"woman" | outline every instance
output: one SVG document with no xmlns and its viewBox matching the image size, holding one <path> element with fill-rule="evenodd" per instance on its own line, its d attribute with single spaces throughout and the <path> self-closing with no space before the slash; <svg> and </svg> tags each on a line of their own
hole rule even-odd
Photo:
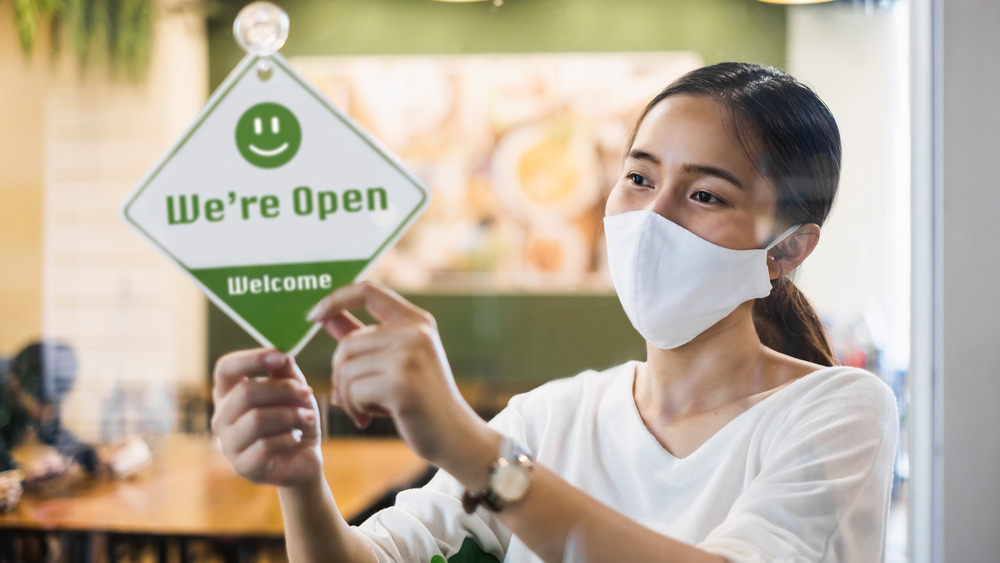
<svg viewBox="0 0 1000 563">
<path fill-rule="evenodd" d="M 605 222 L 611 272 L 626 313 L 647 342 L 647 360 L 552 382 L 516 398 L 489 425 L 477 417 L 457 392 L 432 317 L 387 289 L 367 282 L 343 287 L 320 302 L 310 316 L 340 341 L 333 359 L 334 399 L 360 427 L 374 416 L 391 416 L 402 436 L 416 452 L 443 469 L 425 488 L 399 494 L 397 504 L 355 529 L 346 525 L 322 476 L 316 405 L 304 378 L 289 358 L 270 350 L 241 351 L 222 358 L 217 364 L 213 427 L 236 471 L 249 479 L 278 486 L 292 561 L 455 561 L 474 551 L 514 561 L 874 561 L 881 560 L 897 422 L 893 396 L 877 378 L 861 370 L 833 367 L 832 351 L 810 306 L 785 277 L 814 250 L 838 183 L 841 151 L 838 129 L 828 109 L 808 88 L 779 71 L 748 64 L 725 63 L 693 71 L 664 90 L 645 108 L 631 139 L 622 174 L 608 197 Z M 347 311 L 365 307 L 379 323 L 365 327 Z"/>
</svg>

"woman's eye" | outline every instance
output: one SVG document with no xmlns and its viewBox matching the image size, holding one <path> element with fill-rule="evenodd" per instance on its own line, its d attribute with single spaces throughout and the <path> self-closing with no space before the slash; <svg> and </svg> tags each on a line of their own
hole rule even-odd
<svg viewBox="0 0 1000 563">
<path fill-rule="evenodd" d="M 636 185 L 641 186 L 649 187 L 653 185 L 647 180 L 647 179 L 640 175 L 636 173 L 631 173 L 627 175 L 627 179 Z"/>
<path fill-rule="evenodd" d="M 721 200 L 713 194 L 703 191 L 698 191 L 693 196 L 696 200 L 702 203 L 721 203 Z"/>
</svg>

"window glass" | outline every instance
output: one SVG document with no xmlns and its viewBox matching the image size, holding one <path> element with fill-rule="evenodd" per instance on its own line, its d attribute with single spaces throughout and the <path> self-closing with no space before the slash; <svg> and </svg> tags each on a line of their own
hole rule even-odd
<svg viewBox="0 0 1000 563">
<path fill-rule="evenodd" d="M 803 80 L 829 105 L 840 127 L 844 150 L 839 195 L 815 251 L 793 278 L 813 304 L 832 339 L 838 362 L 871 370 L 893 388 L 903 418 L 909 362 L 909 18 L 907 0 L 844 0 L 794 7 L 748 0 L 501 0 L 457 3 L 426 0 L 310 0 L 287 4 L 292 30 L 282 54 L 327 97 L 402 159 L 432 190 L 434 203 L 371 274 L 434 314 L 461 392 L 484 417 L 497 413 L 511 396 L 556 378 L 645 357 L 645 346 L 619 304 L 608 268 L 602 221 L 609 190 L 620 177 L 629 135 L 644 104 L 675 77 L 698 66 L 731 60 L 773 65 Z M 241 2 L 175 3 L 144 0 L 131 18 L 110 12 L 90 26 L 74 11 L 55 15 L 0 9 L 0 125 L 0 311 L 0 372 L 13 371 L 15 355 L 33 340 L 56 339 L 71 346 L 76 356 L 75 381 L 60 405 L 62 422 L 85 442 L 119 444 L 129 436 L 208 432 L 212 364 L 225 352 L 255 345 L 254 340 L 202 296 L 195 285 L 122 223 L 118 213 L 123 199 L 191 123 L 209 96 L 243 56 L 230 31 Z M 886 561 L 905 561 L 907 457 L 900 435 Z M 321 398 L 329 391 L 329 357 L 336 343 L 321 334 L 302 351 L 299 361 Z M 335 408 L 324 423 L 332 433 L 355 432 Z M 387 424 L 370 432 L 392 432 Z"/>
</svg>

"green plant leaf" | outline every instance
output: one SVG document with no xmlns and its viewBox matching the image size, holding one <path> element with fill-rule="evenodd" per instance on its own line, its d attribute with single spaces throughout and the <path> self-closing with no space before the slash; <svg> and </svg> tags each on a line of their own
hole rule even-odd
<svg viewBox="0 0 1000 563">
<path fill-rule="evenodd" d="M 153 36 L 154 0 L 13 0 L 14 20 L 23 53 L 30 54 L 37 40 L 39 27 L 45 25 L 49 26 L 53 57 L 59 51 L 64 36 L 68 36 L 81 69 L 86 70 L 94 54 L 106 55 L 112 74 L 123 71 L 133 80 L 141 79 L 148 67 L 151 55 Z"/>
<path fill-rule="evenodd" d="M 28 55 L 32 52 L 37 31 L 37 23 L 35 6 L 33 0 L 14 0 L 14 17 L 21 46 L 23 51 Z"/>
<path fill-rule="evenodd" d="M 117 71 L 121 60 L 121 36 L 127 39 L 128 29 L 123 29 L 122 22 L 122 10 L 123 0 L 103 0 L 106 4 L 106 13 L 108 20 L 105 27 L 105 31 L 106 47 L 112 67 L 112 71 Z"/>
<path fill-rule="evenodd" d="M 86 68 L 97 25 L 96 22 L 97 0 L 72 0 L 75 9 L 72 18 L 72 35 L 73 43 L 81 68 Z"/>
<path fill-rule="evenodd" d="M 36 4 L 38 11 L 38 13 L 44 17 L 50 17 L 58 10 L 61 5 L 60 0 L 36 0 Z"/>
</svg>

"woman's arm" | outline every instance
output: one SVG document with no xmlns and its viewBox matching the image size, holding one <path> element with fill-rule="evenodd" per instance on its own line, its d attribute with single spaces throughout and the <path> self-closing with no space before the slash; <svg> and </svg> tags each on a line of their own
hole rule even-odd
<svg viewBox="0 0 1000 563">
<path fill-rule="evenodd" d="M 374 563 L 376 558 L 368 545 L 345 520 L 339 511 L 327 482 L 322 478 L 311 484 L 295 487 L 279 487 L 278 491 L 284 523 L 286 548 L 289 561 L 297 562 L 318 561 L 334 561 Z"/>
<path fill-rule="evenodd" d="M 623 561 L 661 561 L 673 563 L 725 563 L 723 558 L 649 529 L 605 505 L 561 479 L 557 474 L 536 465 L 530 491 L 523 500 L 500 511 L 499 518 L 527 546 L 544 560 L 550 562 L 575 561 L 586 562 Z"/>
<path fill-rule="evenodd" d="M 340 343 L 334 358 L 335 399 L 358 425 L 366 425 L 373 416 L 392 416 L 399 432 L 417 453 L 448 472 L 469 490 L 480 490 L 487 484 L 490 464 L 498 457 L 502 437 L 474 413 L 457 391 L 432 317 L 390 290 L 370 282 L 343 287 L 322 301 L 309 318 L 322 324 Z M 561 562 L 570 540 L 575 558 L 594 561 L 623 561 L 658 560 L 676 562 L 722 562 L 722 558 L 653 531 L 612 510 L 542 467 L 536 468 L 528 495 L 519 503 L 500 511 L 500 520 L 531 549 L 546 561 Z M 365 308 L 380 324 L 372 326 L 343 322 L 347 310 Z"/>
</svg>

